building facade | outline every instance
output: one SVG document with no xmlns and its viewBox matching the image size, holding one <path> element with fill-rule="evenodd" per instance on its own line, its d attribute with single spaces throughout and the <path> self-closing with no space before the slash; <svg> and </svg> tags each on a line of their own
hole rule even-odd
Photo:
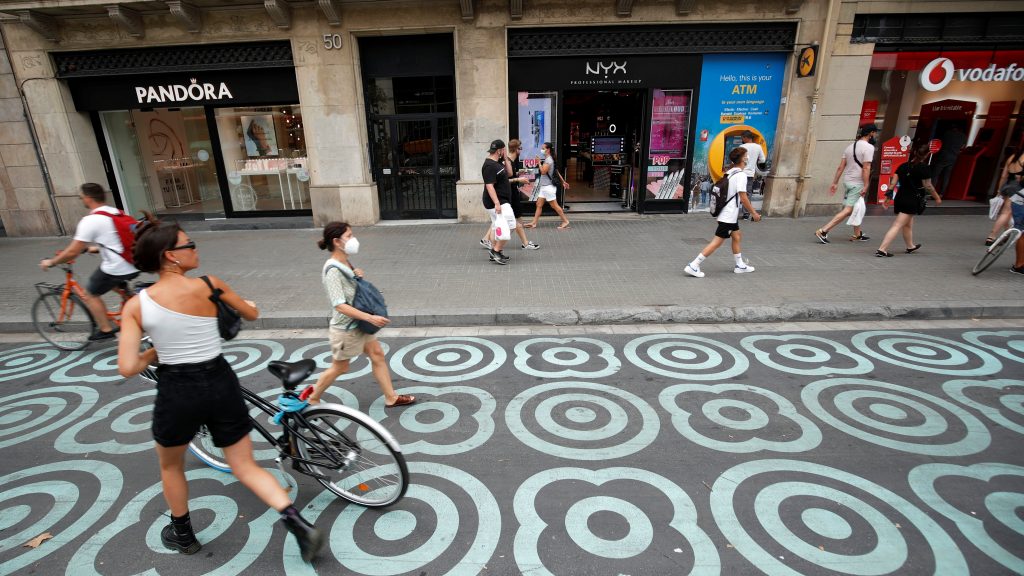
<svg viewBox="0 0 1024 576">
<path fill-rule="evenodd" d="M 703 209 L 699 183 L 717 178 L 730 149 L 750 130 L 771 163 L 760 198 L 768 215 L 798 215 L 831 211 L 838 200 L 826 194 L 835 162 L 873 101 L 885 137 L 921 127 L 912 110 L 931 103 L 926 96 L 914 100 L 904 86 L 921 77 L 921 59 L 951 50 L 948 38 L 917 47 L 914 36 L 892 36 L 893 22 L 909 19 L 910 2 L 773 1 L 724 4 L 687 0 L 649 2 L 440 0 L 292 3 L 282 0 L 251 3 L 204 0 L 115 4 L 0 0 L 5 53 L 0 62 L 0 212 L 7 235 L 48 235 L 72 228 L 82 213 L 76 186 L 89 180 L 109 185 L 119 206 L 134 213 L 144 210 L 191 219 L 303 216 L 318 225 L 337 218 L 364 226 L 385 219 L 482 219 L 480 166 L 492 139 L 521 139 L 526 173 L 533 171 L 541 143 L 550 142 L 570 187 L 562 196 L 577 211 L 677 212 Z M 1010 93 L 1024 85 L 1012 72 L 985 88 L 987 102 L 976 115 L 1006 117 L 1005 130 L 987 130 L 984 117 L 962 126 L 972 146 L 980 134 L 1004 148 L 1019 123 L 1020 97 L 1009 109 Z M 961 35 L 955 66 L 986 69 L 981 52 L 998 43 L 992 62 L 1005 69 L 1018 57 L 1005 32 L 980 24 Z M 1013 12 L 1021 2 L 926 2 L 930 14 Z M 999 160 L 992 148 L 972 164 L 971 173 L 988 172 Z M 817 45 L 815 73 L 799 75 L 805 47 Z M 965 167 L 951 179 L 966 191 L 982 187 L 981 179 L 963 183 Z M 943 136 L 950 123 L 939 122 L 916 138 Z M 905 75 L 903 96 L 893 96 L 892 71 Z"/>
</svg>

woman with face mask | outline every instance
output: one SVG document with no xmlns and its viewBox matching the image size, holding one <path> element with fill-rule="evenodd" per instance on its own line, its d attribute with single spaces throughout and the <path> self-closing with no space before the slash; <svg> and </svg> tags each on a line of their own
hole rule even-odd
<svg viewBox="0 0 1024 576">
<path fill-rule="evenodd" d="M 556 183 L 560 180 L 565 190 L 569 189 L 568 183 L 558 175 L 551 142 L 545 142 L 541 147 L 544 158 L 540 158 L 540 172 L 536 184 L 539 188 L 536 201 L 536 209 L 533 221 L 523 226 L 527 228 L 536 228 L 545 202 L 548 202 L 560 218 L 562 222 L 556 229 L 563 230 L 570 228 L 570 222 L 557 202 L 557 190 Z"/>
<path fill-rule="evenodd" d="M 352 226 L 343 222 L 330 222 L 324 227 L 323 238 L 317 242 L 320 249 L 331 251 L 331 257 L 325 262 L 321 276 L 324 287 L 333 309 L 329 329 L 329 339 L 333 362 L 319 377 L 311 393 L 304 392 L 303 397 L 312 404 L 318 403 L 323 392 L 340 376 L 349 370 L 350 360 L 363 353 L 369 357 L 374 375 L 385 398 L 385 407 L 403 406 L 415 402 L 415 396 L 396 394 L 393 388 L 390 372 L 380 343 L 375 335 L 367 334 L 358 328 L 357 321 L 362 320 L 380 327 L 386 326 L 389 322 L 387 317 L 370 315 L 351 306 L 357 289 L 355 277 L 363 277 L 363 271 L 353 266 L 349 258 L 359 252 L 359 240 L 354 237 Z"/>
</svg>

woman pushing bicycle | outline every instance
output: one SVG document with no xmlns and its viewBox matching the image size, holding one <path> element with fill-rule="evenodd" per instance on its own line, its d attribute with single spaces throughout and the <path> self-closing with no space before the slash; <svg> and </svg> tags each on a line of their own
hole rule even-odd
<svg viewBox="0 0 1024 576">
<path fill-rule="evenodd" d="M 157 394 L 153 410 L 152 430 L 159 460 L 164 497 L 170 509 L 171 521 L 160 533 L 165 548 L 192 555 L 201 549 L 190 522 L 187 485 L 184 469 L 184 455 L 192 438 L 203 425 L 208 429 L 216 446 L 222 449 L 235 477 L 265 503 L 280 512 L 282 522 L 297 539 L 303 559 L 310 562 L 324 544 L 325 536 L 301 516 L 284 490 L 273 476 L 254 462 L 250 433 L 252 426 L 237 377 L 223 356 L 216 306 L 211 299 L 211 287 L 201 278 L 189 278 L 186 273 L 200 267 L 197 246 L 176 223 L 160 223 L 147 213 L 145 222 L 137 227 L 133 254 L 136 267 L 140 270 L 159 274 L 159 281 L 126 303 L 123 313 L 118 353 L 119 373 L 126 377 L 137 375 L 159 359 Z M 259 313 L 253 302 L 244 300 L 219 278 L 208 276 L 213 288 L 223 290 L 221 299 L 247 320 L 255 320 Z M 154 347 L 139 353 L 143 332 L 148 333 Z"/>
</svg>

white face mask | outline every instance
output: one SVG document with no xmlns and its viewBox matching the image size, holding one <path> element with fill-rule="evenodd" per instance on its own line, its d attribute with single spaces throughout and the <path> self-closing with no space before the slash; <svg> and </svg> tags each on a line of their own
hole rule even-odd
<svg viewBox="0 0 1024 576">
<path fill-rule="evenodd" d="M 358 253 L 359 249 L 359 243 L 358 239 L 354 237 L 350 237 L 344 244 L 343 251 L 348 255 L 354 255 Z"/>
</svg>

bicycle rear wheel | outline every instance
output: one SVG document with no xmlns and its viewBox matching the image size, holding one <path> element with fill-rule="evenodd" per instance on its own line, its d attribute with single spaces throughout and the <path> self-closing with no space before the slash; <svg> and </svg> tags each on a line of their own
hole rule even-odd
<svg viewBox="0 0 1024 576">
<path fill-rule="evenodd" d="M 988 249 L 981 259 L 972 270 L 972 275 L 978 275 L 989 267 L 998 259 L 1007 248 L 1015 243 L 1021 237 L 1021 231 L 1011 227 L 1009 230 L 1004 231 Z"/>
<path fill-rule="evenodd" d="M 223 472 L 231 473 L 231 468 L 227 463 L 222 449 L 214 446 L 212 437 L 204 424 L 189 444 L 189 451 L 206 465 Z"/>
<path fill-rule="evenodd" d="M 33 323 L 37 331 L 46 341 L 62 350 L 81 350 L 89 344 L 88 338 L 96 328 L 96 324 L 91 313 L 82 301 L 74 293 L 62 302 L 62 291 L 42 293 L 32 306 L 32 315 Z"/>
<path fill-rule="evenodd" d="M 391 446 L 385 438 L 390 436 L 383 427 L 361 412 L 352 414 L 328 407 L 307 408 L 302 414 L 309 426 L 299 430 L 301 435 L 294 438 L 300 457 L 315 463 L 304 465 L 315 479 L 331 492 L 351 502 L 369 507 L 383 507 L 397 502 L 406 493 L 409 475 L 403 453 Z"/>
</svg>

